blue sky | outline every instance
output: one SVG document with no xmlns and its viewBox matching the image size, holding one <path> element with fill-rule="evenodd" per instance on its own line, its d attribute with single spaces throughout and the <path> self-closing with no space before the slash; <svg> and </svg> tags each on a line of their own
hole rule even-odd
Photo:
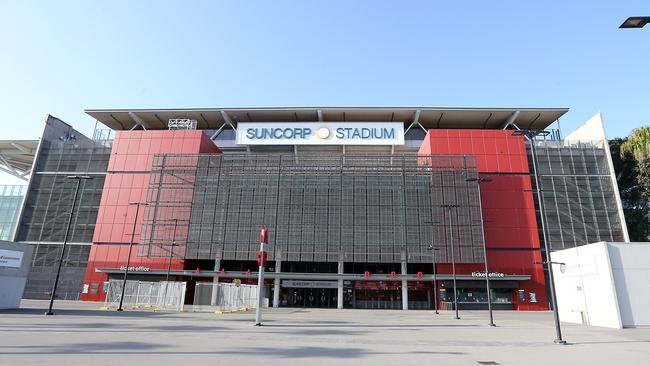
<svg viewBox="0 0 650 366">
<path fill-rule="evenodd" d="M 650 26 L 640 30 L 619 30 L 618 25 L 629 15 L 650 15 L 650 1 L 259 1 L 65 1 L 47 2 L 4 0 L 0 6 L 0 109 L 3 114 L 0 138 L 38 138 L 46 114 L 53 114 L 89 134 L 95 122 L 82 111 L 87 108 L 259 107 L 268 106 L 445 106 L 494 107 L 570 107 L 570 112 L 560 120 L 566 133 L 600 110 L 604 116 L 609 137 L 627 135 L 631 129 L 650 122 Z"/>
</svg>

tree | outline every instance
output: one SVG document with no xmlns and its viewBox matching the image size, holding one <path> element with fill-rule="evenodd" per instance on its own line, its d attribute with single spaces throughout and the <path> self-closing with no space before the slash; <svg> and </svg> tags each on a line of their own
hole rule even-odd
<svg viewBox="0 0 650 366">
<path fill-rule="evenodd" d="M 620 145 L 620 153 L 624 155 L 627 154 L 631 154 L 636 162 L 637 179 L 637 183 L 640 194 L 645 201 L 646 206 L 650 201 L 650 126 L 645 126 L 633 130 L 631 135 Z"/>
<path fill-rule="evenodd" d="M 622 155 L 629 153 L 633 155 L 637 163 L 647 162 L 650 158 L 650 126 L 644 126 L 633 130 L 631 135 L 621 144 L 620 151 Z"/>
<path fill-rule="evenodd" d="M 626 139 L 614 139 L 609 142 L 621 199 L 631 241 L 650 241 L 650 127 L 642 127 L 634 130 L 632 134 Z"/>
</svg>

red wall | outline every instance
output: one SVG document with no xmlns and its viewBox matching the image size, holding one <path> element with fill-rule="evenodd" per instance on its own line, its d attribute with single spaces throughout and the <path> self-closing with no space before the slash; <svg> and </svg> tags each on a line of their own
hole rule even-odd
<svg viewBox="0 0 650 366">
<path fill-rule="evenodd" d="M 113 144 L 96 223 L 96 227 L 84 282 L 92 290 L 94 284 L 98 284 L 99 290 L 95 293 L 82 294 L 82 300 L 103 301 L 105 294 L 101 292 L 103 282 L 109 278 L 106 274 L 95 272 L 95 268 L 119 268 L 127 264 L 128 252 L 128 245 L 132 231 L 136 207 L 128 202 L 146 202 L 153 159 L 156 154 L 175 153 L 182 154 L 215 153 L 221 152 L 202 131 L 173 131 L 159 130 L 157 131 L 117 131 Z M 131 255 L 130 266 L 142 266 L 154 269 L 167 269 L 169 259 L 157 258 L 137 257 L 135 246 Z M 144 210 L 141 206 L 137 219 L 134 239 L 134 243 L 138 244 Z M 183 260 L 173 259 L 171 269 L 183 269 L 184 265 Z"/>
<path fill-rule="evenodd" d="M 542 260 L 539 250 L 526 250 L 540 247 L 525 145 L 523 136 L 512 136 L 512 131 L 500 130 L 429 130 L 419 151 L 420 154 L 445 154 L 476 155 L 479 175 L 492 181 L 481 182 L 481 199 L 483 211 L 485 239 L 488 250 L 488 262 L 490 271 L 508 274 L 516 274 L 531 275 L 531 281 L 520 282 L 520 289 L 526 290 L 526 300 L 521 303 L 513 291 L 513 299 L 518 310 L 540 310 L 547 309 L 547 300 L 542 266 L 533 264 Z M 473 270 L 482 270 L 482 266 L 468 265 L 457 266 L 458 273 L 469 273 Z M 442 273 L 451 273 L 450 266 L 442 264 L 438 270 Z M 537 297 L 537 303 L 531 303 L 529 295 L 533 291 Z"/>
</svg>

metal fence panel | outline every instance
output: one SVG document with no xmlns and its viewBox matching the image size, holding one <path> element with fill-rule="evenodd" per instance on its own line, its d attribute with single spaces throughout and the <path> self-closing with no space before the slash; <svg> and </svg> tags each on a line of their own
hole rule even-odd
<svg viewBox="0 0 650 366">
<path fill-rule="evenodd" d="M 124 296 L 123 307 L 129 308 L 150 308 L 156 310 L 170 310 L 179 311 L 183 310 L 186 288 L 186 282 L 170 282 L 164 281 L 156 282 L 134 281 L 127 281 Z M 123 280 L 110 280 L 106 295 L 105 306 L 111 308 L 118 308 L 121 296 Z"/>
<path fill-rule="evenodd" d="M 239 285 L 231 283 L 198 282 L 195 287 L 193 310 L 195 312 L 224 312 L 244 310 L 248 310 L 257 307 L 257 285 Z"/>
</svg>

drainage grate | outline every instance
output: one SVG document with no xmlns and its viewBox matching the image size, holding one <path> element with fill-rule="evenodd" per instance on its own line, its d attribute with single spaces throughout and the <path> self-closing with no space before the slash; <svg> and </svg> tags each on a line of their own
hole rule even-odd
<svg viewBox="0 0 650 366">
<path fill-rule="evenodd" d="M 483 365 L 501 365 L 497 362 L 493 361 L 477 361 L 478 364 Z"/>
</svg>

